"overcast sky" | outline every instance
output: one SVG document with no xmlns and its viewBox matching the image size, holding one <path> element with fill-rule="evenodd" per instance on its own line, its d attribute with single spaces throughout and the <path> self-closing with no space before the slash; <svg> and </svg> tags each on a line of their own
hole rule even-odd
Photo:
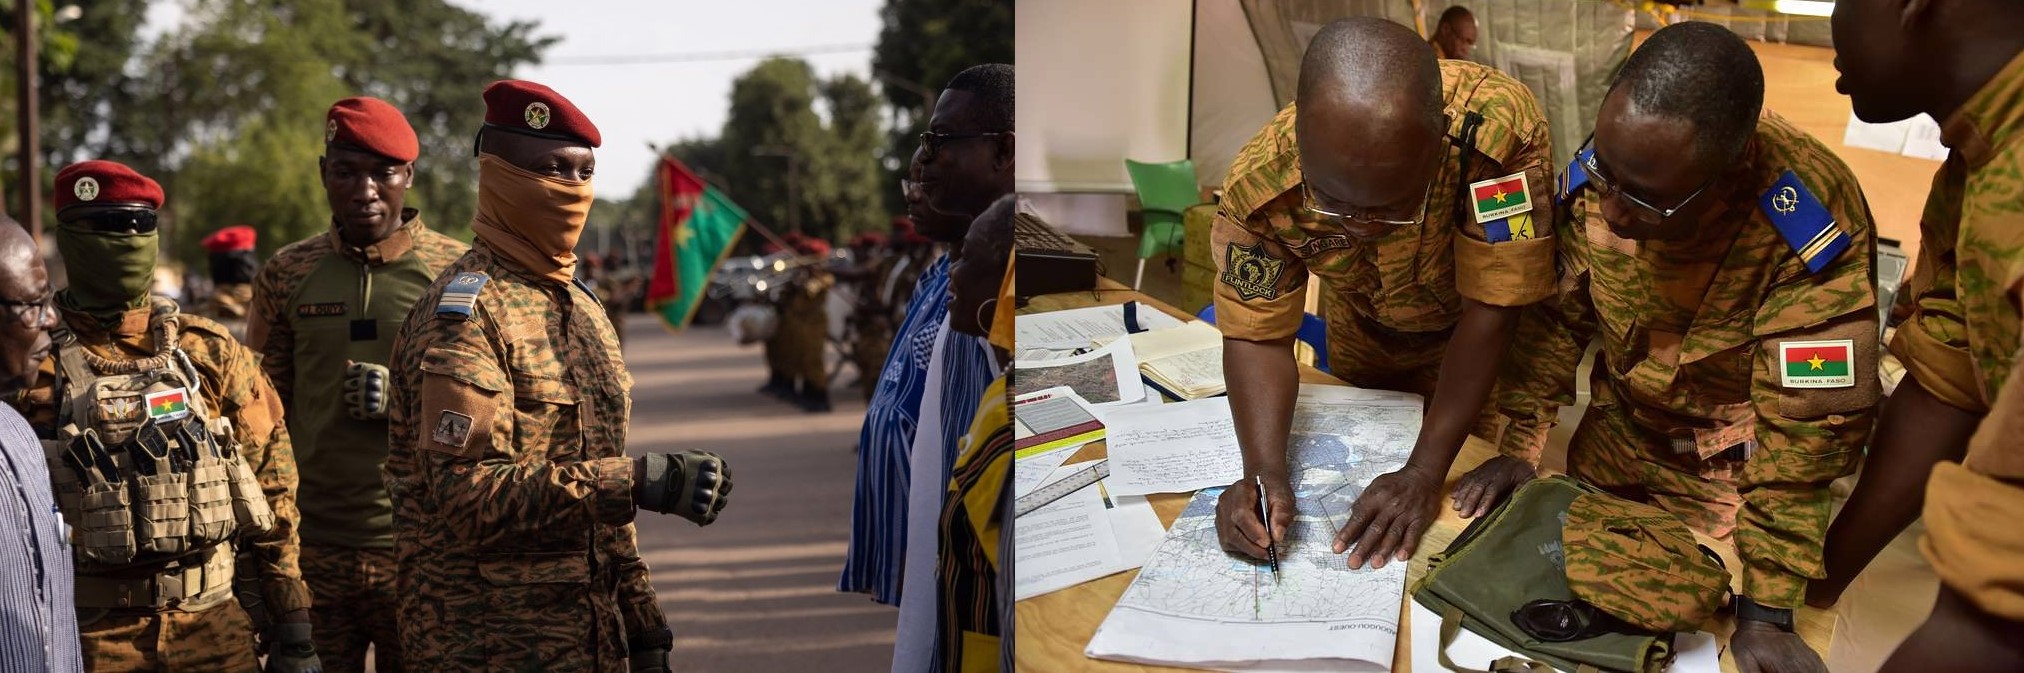
<svg viewBox="0 0 2024 673">
<path fill-rule="evenodd" d="M 515 76 L 549 85 L 585 111 L 602 132 L 603 145 L 598 151 L 597 194 L 609 198 L 626 198 L 647 176 L 654 156 L 647 146 L 699 135 L 716 135 L 726 118 L 732 79 L 761 59 L 753 56 L 696 61 L 619 64 L 574 64 L 587 61 L 642 60 L 758 52 L 796 52 L 817 47 L 826 52 L 804 56 L 821 78 L 849 72 L 869 79 L 872 46 L 878 37 L 880 0 L 739 0 L 735 2 L 647 0 L 451 0 L 501 22 L 514 19 L 539 20 L 542 33 L 563 38 L 548 50 L 545 65 L 524 68 Z M 181 2 L 156 2 L 150 10 L 150 32 L 181 19 Z M 474 105 L 482 92 L 471 91 Z"/>
</svg>

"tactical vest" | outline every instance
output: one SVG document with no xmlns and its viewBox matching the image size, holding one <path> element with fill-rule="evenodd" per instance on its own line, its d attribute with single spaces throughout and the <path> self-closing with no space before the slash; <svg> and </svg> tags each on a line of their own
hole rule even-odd
<svg viewBox="0 0 2024 673">
<path fill-rule="evenodd" d="M 287 297 L 283 317 L 293 335 L 293 378 L 287 418 L 300 480 L 298 504 L 303 518 L 299 532 L 302 542 L 357 548 L 390 548 L 392 544 L 392 509 L 379 472 L 388 452 L 387 421 L 350 418 L 344 398 L 347 365 L 351 362 L 390 364 L 394 334 L 435 277 L 418 251 L 375 266 L 361 263 L 335 251 L 323 256 Z"/>
<path fill-rule="evenodd" d="M 233 567 L 229 542 L 238 534 L 262 535 L 274 530 L 275 518 L 257 478 L 239 451 L 232 424 L 203 401 L 202 379 L 178 344 L 179 319 L 173 303 L 161 302 L 149 320 L 157 352 L 141 360 L 114 361 L 89 352 L 66 328 L 55 329 L 58 368 L 54 388 L 58 410 L 56 439 L 43 441 L 59 509 L 70 526 L 78 573 L 76 595 L 79 608 L 158 608 L 228 597 Z"/>
</svg>

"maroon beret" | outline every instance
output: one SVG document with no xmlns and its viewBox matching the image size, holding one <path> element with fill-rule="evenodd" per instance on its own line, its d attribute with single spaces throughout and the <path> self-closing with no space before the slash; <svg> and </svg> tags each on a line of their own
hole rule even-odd
<svg viewBox="0 0 2024 673">
<path fill-rule="evenodd" d="M 485 123 L 490 127 L 541 137 L 582 142 L 594 148 L 601 145 L 601 136 L 595 125 L 570 101 L 546 86 L 522 80 L 501 80 L 487 87 L 483 95 L 486 106 Z"/>
<path fill-rule="evenodd" d="M 257 231 L 247 225 L 235 225 L 220 229 L 202 240 L 200 245 L 209 252 L 218 253 L 255 249 L 257 241 Z"/>
<path fill-rule="evenodd" d="M 413 162 L 419 157 L 419 143 L 416 133 L 400 111 L 390 104 L 379 99 L 367 97 L 350 97 L 336 102 L 328 111 L 325 130 L 326 145 L 349 146 L 403 162 Z"/>
<path fill-rule="evenodd" d="M 165 200 L 164 192 L 157 182 L 120 163 L 101 160 L 90 160 L 73 164 L 62 169 L 56 174 L 53 198 L 55 209 L 60 211 L 72 206 L 90 203 L 134 202 L 147 204 L 149 209 L 159 209 Z"/>
</svg>

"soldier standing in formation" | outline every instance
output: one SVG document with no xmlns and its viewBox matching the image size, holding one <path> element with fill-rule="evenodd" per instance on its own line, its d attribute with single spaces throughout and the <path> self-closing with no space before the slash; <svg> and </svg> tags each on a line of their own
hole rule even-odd
<svg viewBox="0 0 2024 673">
<path fill-rule="evenodd" d="M 254 353 L 238 344 L 217 322 L 180 312 L 172 301 L 150 298 L 159 245 L 155 210 L 164 202 L 159 184 L 119 163 L 90 160 L 64 168 L 55 176 L 56 244 L 68 270 L 69 286 L 55 296 L 62 315 L 54 355 L 41 366 L 40 382 L 13 401 L 47 444 L 53 482 L 65 518 L 72 527 L 77 566 L 76 593 L 87 670 L 257 670 L 255 611 L 279 616 L 267 633 L 268 671 L 309 672 L 322 670 L 312 643 L 309 594 L 298 568 L 296 469 L 279 397 L 259 369 Z M 234 576 L 257 580 L 244 608 L 234 595 Z"/>
<path fill-rule="evenodd" d="M 1602 337 L 1591 383 L 1593 398 L 1567 449 L 1570 475 L 1629 499 L 1655 503 L 1703 533 L 1734 544 L 1743 563 L 1733 647 L 1739 670 L 1826 670 L 1819 656 L 1792 631 L 1808 579 L 1822 578 L 1822 542 L 1830 519 L 1828 483 L 1851 471 L 1870 433 L 1880 392 L 1877 370 L 1879 329 L 1873 278 L 1875 234 L 1864 196 L 1848 167 L 1821 143 L 1762 107 L 1764 77 L 1755 55 L 1742 39 L 1713 23 L 1687 22 L 1658 30 L 1627 60 L 1603 102 L 1592 141 L 1566 170 L 1565 215 L 1556 237 L 1563 274 L 1561 295 L 1528 311 L 1516 339 L 1498 405 L 1512 421 L 1495 458 L 1466 475 L 1455 488 L 1457 508 L 1475 517 L 1526 478 L 1561 405 L 1573 403 L 1577 365 L 1592 338 Z"/>
<path fill-rule="evenodd" d="M 252 282 L 259 266 L 257 252 L 257 231 L 246 225 L 236 225 L 220 229 L 201 241 L 208 254 L 208 263 L 213 290 L 201 308 L 203 315 L 224 324 L 234 336 L 243 341 L 252 294 Z"/>
<path fill-rule="evenodd" d="M 2024 666 L 2016 635 L 2024 632 L 2024 563 L 2024 468 L 2024 378 L 2017 355 L 2024 333 L 2017 289 L 2024 269 L 2024 72 L 2024 12 L 2001 0 L 1896 4 L 1864 0 L 1837 3 L 1833 18 L 1840 89 L 1851 97 L 1856 115 L 1868 123 L 1892 122 L 1925 113 L 1942 124 L 1942 142 L 1952 150 L 1935 176 L 1921 222 L 1921 254 L 1906 290 L 1917 308 L 1889 344 L 1908 372 L 1883 411 L 1865 477 L 1828 536 L 1828 579 L 1813 598 L 1831 603 L 1871 558 L 1912 519 L 1921 500 L 1927 534 L 1921 544 L 1942 585 L 1930 617 L 1883 666 L 1884 671 L 1922 671 L 1943 660 L 1951 670 L 2014 671 Z"/>
<path fill-rule="evenodd" d="M 797 236 L 792 239 L 793 248 L 800 256 L 779 302 L 780 319 L 776 337 L 786 373 L 790 379 L 788 399 L 805 411 L 818 413 L 831 411 L 826 358 L 828 326 L 827 298 L 835 280 L 825 267 L 830 251 L 828 242 L 813 237 Z"/>
<path fill-rule="evenodd" d="M 486 121 L 478 137 L 479 197 L 473 227 L 478 241 L 422 294 L 394 342 L 390 443 L 384 474 L 393 509 L 403 652 L 407 666 L 424 671 L 666 671 L 673 640 L 638 549 L 632 521 L 638 509 L 676 514 L 705 526 L 715 520 L 730 489 L 730 473 L 718 455 L 700 451 L 627 458 L 625 446 L 631 383 L 610 324 L 596 297 L 574 277 L 574 249 L 590 209 L 598 130 L 571 102 L 547 87 L 524 81 L 500 81 L 485 90 Z"/>
<path fill-rule="evenodd" d="M 358 96 L 337 101 L 327 112 L 320 172 L 331 214 L 330 230 L 281 249 L 257 276 L 247 346 L 263 354 L 262 365 L 282 398 L 301 471 L 302 571 L 317 600 L 313 611 L 319 652 L 335 671 L 364 671 L 368 645 L 375 651 L 375 670 L 391 673 L 403 670 L 396 617 L 399 611 L 394 579 L 392 508 L 379 473 L 387 454 L 388 367 L 394 335 L 422 293 L 469 246 L 427 228 L 417 210 L 403 206 L 419 152 L 418 138 L 403 115 L 388 102 Z"/>
<path fill-rule="evenodd" d="M 1330 24 L 1316 37 L 1303 62 L 1296 104 L 1287 107 L 1238 154 L 1225 186 L 1210 245 L 1221 273 L 1215 291 L 1217 322 L 1225 337 L 1225 369 L 1254 374 L 1230 379 L 1230 399 L 1247 472 L 1219 501 L 1219 534 L 1225 549 L 1263 559 L 1266 545 L 1282 540 L 1295 515 L 1286 448 L 1298 382 L 1292 344 L 1303 319 L 1308 273 L 1321 277 L 1331 373 L 1355 386 L 1415 392 L 1431 400 L 1425 425 L 1405 467 L 1375 479 L 1357 501 L 1335 544 L 1353 567 L 1409 558 L 1437 510 L 1446 474 L 1489 394 L 1521 308 L 1554 292 L 1549 127 L 1539 107 L 1523 83 L 1474 62 L 1435 60 L 1432 48 L 1409 29 L 1380 19 L 1347 19 Z M 1269 533 L 1255 512 L 1259 495 L 1251 475 L 1261 475 L 1273 514 Z"/>
</svg>

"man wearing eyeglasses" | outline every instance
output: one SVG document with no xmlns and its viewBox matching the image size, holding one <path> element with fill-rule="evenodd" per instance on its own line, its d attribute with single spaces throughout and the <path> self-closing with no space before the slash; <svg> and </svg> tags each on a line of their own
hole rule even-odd
<svg viewBox="0 0 2024 673">
<path fill-rule="evenodd" d="M 1297 506 L 1289 488 L 1287 441 L 1298 380 L 1291 342 L 1303 319 L 1308 273 L 1320 277 L 1331 374 L 1360 387 L 1409 391 L 1431 399 L 1421 433 L 1407 465 L 1375 479 L 1354 504 L 1334 543 L 1352 568 L 1406 560 L 1435 516 L 1445 475 L 1483 407 L 1522 307 L 1554 293 L 1549 129 L 1537 102 L 1521 83 L 1495 70 L 1465 61 L 1436 61 L 1431 47 L 1406 27 L 1376 19 L 1347 19 L 1330 24 L 1315 37 L 1304 58 L 1295 105 L 1286 108 L 1240 152 L 1226 185 L 1210 243 L 1221 274 L 1214 290 L 1218 322 L 1225 338 L 1225 371 L 1248 373 L 1230 378 L 1230 399 L 1247 473 L 1219 501 L 1219 538 L 1229 551 L 1264 559 L 1267 545 L 1284 540 Z M 1269 533 L 1254 510 L 1259 496 L 1252 475 L 1262 476 L 1273 517 Z"/>
<path fill-rule="evenodd" d="M 1877 367 L 1879 331 L 1873 276 L 1875 238 L 1871 217 L 1854 175 L 1826 146 L 1763 107 L 1763 73 L 1747 43 L 1716 24 L 1688 22 L 1661 29 L 1627 60 L 1601 107 L 1594 135 L 1569 168 L 1563 203 L 1569 210 L 1559 236 L 1563 295 L 1527 313 L 1498 403 L 1513 424 L 1500 445 L 1503 455 L 1466 476 L 1456 489 L 1489 493 L 1464 513 L 1478 516 L 1519 481 L 1500 465 L 1530 472 L 1519 457 L 1538 452 L 1562 405 L 1572 403 L 1577 365 L 1591 338 L 1601 337 L 1588 406 L 1567 450 L 1570 474 L 1626 498 L 1655 503 L 1711 538 L 1733 542 L 1743 566 L 1733 647 L 1739 670 L 1825 670 L 1820 659 L 1791 629 L 1809 578 L 1823 577 L 1822 544 L 1829 520 L 1829 482 L 1851 470 L 1869 436 L 1880 394 Z"/>
<path fill-rule="evenodd" d="M 12 400 L 40 436 L 65 448 L 48 466 L 72 536 L 83 659 L 87 670 L 255 670 L 255 628 L 232 588 L 234 574 L 259 575 L 258 596 L 278 623 L 269 635 L 266 671 L 320 672 L 310 629 L 310 595 L 298 567 L 297 471 L 279 397 L 257 365 L 257 357 L 212 320 L 179 312 L 173 301 L 150 298 L 159 251 L 156 211 L 165 199 L 158 183 L 115 161 L 86 161 L 64 168 L 55 175 L 56 243 L 70 283 L 54 297 L 62 319 L 36 384 Z M 101 494 L 127 492 L 128 500 L 116 503 Z"/>
<path fill-rule="evenodd" d="M 0 548 L 0 673 L 82 672 L 69 530 L 57 508 L 43 449 L 30 425 L 11 407 L 0 406 L 0 530 L 8 531 L 16 538 Z M 0 376 L 0 397 L 9 397 L 38 381 L 37 368 L 53 348 L 47 332 L 57 324 L 49 279 L 42 256 L 26 230 L 10 218 L 0 214 Z"/>
<path fill-rule="evenodd" d="M 2024 436 L 2019 409 L 2024 403 L 2024 375 L 2018 371 L 2020 336 L 2019 276 L 2024 267 L 2024 200 L 2019 197 L 2024 158 L 2024 15 L 2015 3 L 1987 0 L 1934 3 L 1846 0 L 1835 5 L 1832 28 L 1837 48 L 1837 89 L 1848 95 L 1858 118 L 1882 124 L 1924 113 L 1940 123 L 1949 155 L 1934 176 L 1920 225 L 1920 256 L 1907 287 L 1916 309 L 1896 330 L 1889 347 L 1908 372 L 1884 406 L 1862 479 L 1827 535 L 1828 578 L 1811 586 L 1809 603 L 1830 604 L 1891 539 L 1922 514 L 1926 533 L 1920 544 L 1941 583 L 1931 614 L 1882 666 L 1883 671 L 2015 671 L 2024 668 L 2024 562 Z"/>
<path fill-rule="evenodd" d="M 313 609 L 320 652 L 337 671 L 365 670 L 369 644 L 376 671 L 403 671 L 396 616 L 398 599 L 394 578 L 392 506 L 379 473 L 387 454 L 391 349 L 395 332 L 435 277 L 468 249 L 464 243 L 429 229 L 416 209 L 404 207 L 420 150 L 417 136 L 400 110 L 377 98 L 351 97 L 333 103 L 319 132 L 326 144 L 318 165 L 332 219 L 325 232 L 282 248 L 254 277 L 247 346 L 263 354 L 261 363 L 283 401 L 301 470 L 302 567 L 318 599 Z"/>
</svg>

